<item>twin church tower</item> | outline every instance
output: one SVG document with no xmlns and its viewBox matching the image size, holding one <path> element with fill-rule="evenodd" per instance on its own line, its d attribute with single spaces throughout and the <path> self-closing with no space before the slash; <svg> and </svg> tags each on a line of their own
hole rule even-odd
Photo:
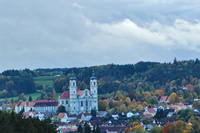
<svg viewBox="0 0 200 133">
<path fill-rule="evenodd" d="M 71 79 L 70 77 L 69 86 L 69 91 L 64 91 L 62 95 L 59 98 L 59 105 L 63 105 L 68 113 L 71 114 L 78 114 L 88 112 L 90 113 L 92 109 L 94 109 L 98 111 L 98 90 L 97 79 L 93 73 L 91 78 L 90 79 L 90 90 L 86 88 L 87 89 L 81 90 L 80 91 L 77 87 L 76 79 L 73 73 Z"/>
</svg>

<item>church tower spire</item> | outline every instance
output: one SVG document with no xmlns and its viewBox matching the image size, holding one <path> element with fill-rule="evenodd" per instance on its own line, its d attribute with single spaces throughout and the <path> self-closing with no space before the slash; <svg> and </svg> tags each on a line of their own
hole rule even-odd
<svg viewBox="0 0 200 133">
<path fill-rule="evenodd" d="M 95 75 L 93 71 L 92 77 L 90 79 L 90 92 L 92 96 L 93 94 L 93 97 L 97 97 L 98 92 L 97 91 L 97 77 L 96 79 Z"/>
<path fill-rule="evenodd" d="M 76 79 L 73 73 L 72 74 L 72 75 L 70 79 L 70 98 L 76 98 L 77 96 L 77 92 Z"/>
</svg>

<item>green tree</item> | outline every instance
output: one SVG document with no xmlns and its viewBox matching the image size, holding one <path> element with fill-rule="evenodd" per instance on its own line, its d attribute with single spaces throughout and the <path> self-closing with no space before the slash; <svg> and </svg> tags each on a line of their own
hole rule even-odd
<svg viewBox="0 0 200 133">
<path fill-rule="evenodd" d="M 61 105 L 60 105 L 57 110 L 57 112 L 56 110 L 57 114 L 62 113 L 66 113 L 65 107 Z"/>
<path fill-rule="evenodd" d="M 98 124 L 97 123 L 96 132 L 97 133 L 101 133 L 101 131 Z"/>
<path fill-rule="evenodd" d="M 175 102 L 176 93 L 172 92 L 174 93 L 171 93 L 170 98 L 170 102 Z"/>
<path fill-rule="evenodd" d="M 80 123 L 77 129 L 77 133 L 83 133 L 83 130 L 81 125 Z"/>
<path fill-rule="evenodd" d="M 31 102 L 32 101 L 32 97 L 30 95 L 29 97 L 29 101 Z"/>
<path fill-rule="evenodd" d="M 157 109 L 156 115 L 153 117 L 157 119 L 161 119 L 165 118 L 165 115 L 163 109 Z"/>
<path fill-rule="evenodd" d="M 21 93 L 18 97 L 19 100 L 26 101 L 27 98 L 26 97 L 24 93 Z"/>
<path fill-rule="evenodd" d="M 88 125 L 86 121 L 84 125 L 85 128 L 84 133 L 91 133 L 91 129 L 89 125 Z"/>
<path fill-rule="evenodd" d="M 150 104 L 158 104 L 158 100 L 157 100 L 156 96 L 154 96 L 152 97 L 148 100 L 149 105 Z"/>
<path fill-rule="evenodd" d="M 96 109 L 92 109 L 91 111 L 91 115 L 94 117 L 96 117 Z"/>
</svg>

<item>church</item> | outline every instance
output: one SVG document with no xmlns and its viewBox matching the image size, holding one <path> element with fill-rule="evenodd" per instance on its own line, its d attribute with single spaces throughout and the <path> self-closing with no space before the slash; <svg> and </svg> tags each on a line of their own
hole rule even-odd
<svg viewBox="0 0 200 133">
<path fill-rule="evenodd" d="M 62 95 L 59 98 L 59 105 L 60 105 L 64 106 L 67 112 L 67 113 L 72 114 L 77 114 L 77 115 L 81 113 L 89 112 L 90 113 L 92 109 L 96 109 L 94 110 L 98 111 L 98 92 L 97 88 L 98 88 L 97 82 L 97 78 L 95 76 L 93 72 L 91 79 L 90 77 L 90 90 L 86 88 L 87 89 L 82 90 L 78 89 L 77 86 L 76 79 L 73 73 L 71 79 L 70 77 L 69 86 L 69 91 L 64 91 Z"/>
</svg>

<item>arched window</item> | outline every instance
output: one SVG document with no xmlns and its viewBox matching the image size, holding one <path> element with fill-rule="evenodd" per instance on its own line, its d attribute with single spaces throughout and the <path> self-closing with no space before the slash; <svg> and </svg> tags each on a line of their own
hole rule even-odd
<svg viewBox="0 0 200 133">
<path fill-rule="evenodd" d="M 85 92 L 85 96 L 87 96 L 88 95 L 86 90 Z"/>
</svg>

